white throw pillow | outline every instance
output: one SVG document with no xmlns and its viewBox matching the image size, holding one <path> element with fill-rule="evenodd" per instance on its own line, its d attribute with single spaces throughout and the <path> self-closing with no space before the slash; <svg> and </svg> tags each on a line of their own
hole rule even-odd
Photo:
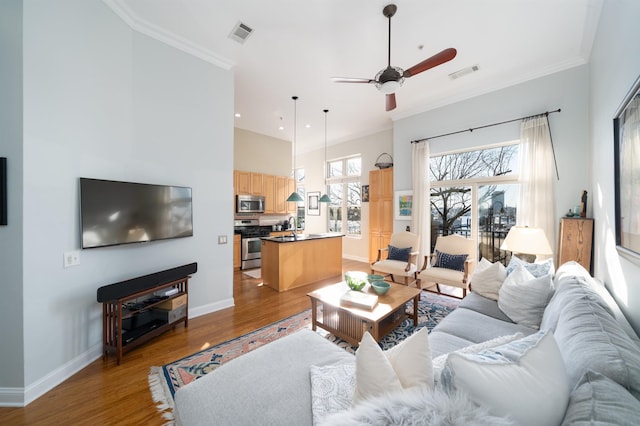
<svg viewBox="0 0 640 426">
<path fill-rule="evenodd" d="M 431 355 L 428 337 L 428 329 L 424 327 L 401 343 L 386 351 L 382 351 L 378 344 L 368 332 L 365 333 L 359 347 L 356 352 L 356 385 L 353 397 L 353 403 L 356 404 L 369 398 L 416 386 L 424 386 L 433 387 L 433 378 L 431 362 Z"/>
<path fill-rule="evenodd" d="M 569 384 L 563 360 L 552 333 L 548 332 L 540 332 L 501 346 L 474 354 L 466 354 L 450 353 L 442 376 L 442 383 L 448 391 L 460 390 L 467 392 L 476 403 L 489 409 L 490 413 L 497 416 L 509 416 L 521 425 L 557 425 L 561 423 L 569 400 Z"/>
<path fill-rule="evenodd" d="M 542 318 L 546 307 L 554 291 L 552 279 L 551 275 L 546 275 L 536 278 L 522 265 L 518 265 L 514 269 L 512 273 L 508 275 L 499 291 L 498 306 L 511 320 L 518 324 L 537 329 L 539 329 Z"/>
<path fill-rule="evenodd" d="M 493 300 L 498 300 L 499 291 L 507 275 L 505 267 L 499 262 L 492 263 L 485 258 L 483 258 L 476 266 L 470 280 L 473 291 L 483 296 Z"/>
</svg>

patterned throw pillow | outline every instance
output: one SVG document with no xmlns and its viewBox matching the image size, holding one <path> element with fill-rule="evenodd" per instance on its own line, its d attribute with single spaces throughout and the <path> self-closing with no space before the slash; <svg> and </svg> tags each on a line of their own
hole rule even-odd
<svg viewBox="0 0 640 426">
<path fill-rule="evenodd" d="M 396 260 L 406 262 L 408 262 L 410 254 L 412 250 L 412 247 L 403 248 L 399 248 L 388 244 L 388 260 Z"/>
<path fill-rule="evenodd" d="M 464 264 L 468 256 L 467 254 L 455 255 L 442 252 L 436 249 L 436 262 L 434 266 L 453 270 L 464 271 Z"/>
<path fill-rule="evenodd" d="M 521 259 L 514 255 L 512 255 L 511 259 L 506 269 L 507 275 L 510 275 L 518 265 L 521 265 L 528 271 L 536 278 L 549 274 L 552 275 L 554 274 L 555 270 L 552 259 L 548 259 L 542 262 L 529 263 Z"/>
</svg>

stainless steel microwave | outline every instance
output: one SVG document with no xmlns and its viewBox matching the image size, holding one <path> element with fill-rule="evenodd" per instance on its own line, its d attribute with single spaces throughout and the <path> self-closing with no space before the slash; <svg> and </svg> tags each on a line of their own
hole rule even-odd
<svg viewBox="0 0 640 426">
<path fill-rule="evenodd" d="M 265 203 L 265 196 L 249 195 L 237 195 L 236 200 L 236 213 L 264 213 Z"/>
</svg>

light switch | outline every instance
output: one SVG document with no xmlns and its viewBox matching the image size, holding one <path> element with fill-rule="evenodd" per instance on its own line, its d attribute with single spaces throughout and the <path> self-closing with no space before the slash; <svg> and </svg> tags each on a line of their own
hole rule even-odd
<svg viewBox="0 0 640 426">
<path fill-rule="evenodd" d="M 80 264 L 80 252 L 78 251 L 68 251 L 70 252 L 65 252 L 63 255 L 63 264 L 64 268 L 67 268 L 72 266 L 76 266 Z"/>
<path fill-rule="evenodd" d="M 227 244 L 227 235 L 219 235 L 218 238 L 218 243 L 219 245 L 223 244 Z"/>
</svg>

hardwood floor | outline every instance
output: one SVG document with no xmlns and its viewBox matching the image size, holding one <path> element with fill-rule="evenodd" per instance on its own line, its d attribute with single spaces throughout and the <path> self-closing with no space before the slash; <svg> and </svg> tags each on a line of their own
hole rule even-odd
<svg viewBox="0 0 640 426">
<path fill-rule="evenodd" d="M 9 425 L 161 425 L 166 422 L 158 412 L 152 401 L 147 380 L 149 367 L 163 365 L 205 348 L 220 343 L 309 308 L 311 303 L 305 294 L 337 280 L 325 280 L 300 288 L 281 293 L 260 285 L 261 281 L 250 277 L 239 271 L 234 273 L 234 297 L 236 306 L 189 320 L 189 328 L 179 327 L 167 332 L 143 346 L 125 355 L 120 366 L 116 365 L 113 357 L 107 362 L 97 360 L 52 390 L 24 408 L 0 408 L 0 424 Z M 343 270 L 359 270 L 369 272 L 369 264 L 343 259 Z"/>
</svg>

